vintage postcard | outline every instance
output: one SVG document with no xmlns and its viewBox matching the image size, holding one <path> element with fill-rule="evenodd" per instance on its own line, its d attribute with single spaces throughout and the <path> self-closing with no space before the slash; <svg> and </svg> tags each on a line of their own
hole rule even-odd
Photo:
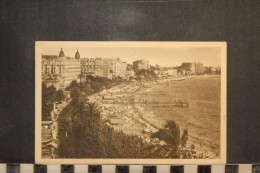
<svg viewBox="0 0 260 173">
<path fill-rule="evenodd" d="M 35 111 L 36 120 L 35 153 L 36 163 L 67 163 L 74 164 L 78 163 L 97 164 L 222 164 L 226 162 L 226 68 L 227 55 L 225 42 L 127 42 L 123 41 L 109 42 L 83 42 L 37 41 L 36 46 L 36 53 L 35 57 L 36 67 L 36 107 Z"/>
</svg>

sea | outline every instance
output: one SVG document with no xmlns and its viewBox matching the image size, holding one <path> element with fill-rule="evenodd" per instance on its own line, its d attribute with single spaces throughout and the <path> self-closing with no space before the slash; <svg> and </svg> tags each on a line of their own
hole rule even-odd
<svg viewBox="0 0 260 173">
<path fill-rule="evenodd" d="M 164 82 L 153 83 L 153 84 L 138 91 L 135 96 L 137 99 L 152 100 L 157 100 L 161 102 L 171 102 L 177 100 L 186 101 L 189 103 L 189 107 L 167 106 L 158 106 L 148 105 L 144 106 L 144 110 L 153 114 L 153 119 L 163 124 L 168 120 L 174 120 L 179 126 L 182 133 L 186 128 L 188 131 L 189 139 L 187 145 L 193 145 L 200 150 L 203 150 L 214 153 L 217 157 L 220 155 L 220 139 L 221 129 L 220 127 L 221 123 L 220 119 L 221 99 L 220 92 L 221 94 L 221 80 L 220 76 L 206 76 L 201 77 L 197 77 L 178 80 L 171 80 Z"/>
</svg>

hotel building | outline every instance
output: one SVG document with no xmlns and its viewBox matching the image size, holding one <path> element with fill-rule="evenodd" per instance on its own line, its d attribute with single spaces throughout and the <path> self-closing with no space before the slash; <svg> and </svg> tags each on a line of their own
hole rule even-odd
<svg viewBox="0 0 260 173">
<path fill-rule="evenodd" d="M 127 63 L 125 62 L 123 62 L 119 59 L 121 58 L 117 58 L 115 59 L 110 59 L 111 65 L 111 70 L 113 77 L 120 77 L 125 78 L 127 75 Z"/>
<path fill-rule="evenodd" d="M 56 55 L 42 55 L 42 82 L 45 82 L 48 86 L 52 85 L 58 89 L 63 89 L 68 86 L 71 82 L 71 81 L 75 80 L 79 81 L 79 74 L 81 73 L 80 62 L 80 56 L 78 51 L 76 52 L 75 57 L 75 58 L 70 57 L 66 57 L 62 49 L 61 50 L 58 56 Z"/>
<path fill-rule="evenodd" d="M 184 64 L 183 62 L 179 69 L 180 70 L 185 71 L 185 74 L 198 74 L 196 75 L 200 74 L 203 74 L 203 64 L 198 62 L 193 62 L 189 63 L 185 62 Z"/>
<path fill-rule="evenodd" d="M 83 58 L 80 60 L 81 66 L 81 72 L 86 75 L 90 75 L 110 78 L 121 76 L 119 77 L 126 77 L 127 73 L 127 64 L 126 62 L 122 62 L 119 58 L 115 59 L 111 59 L 105 58 L 95 57 L 97 58 Z"/>
<path fill-rule="evenodd" d="M 198 74 L 203 74 L 204 70 L 203 69 L 203 64 L 201 63 L 196 63 L 195 66 L 195 73 Z"/>
<path fill-rule="evenodd" d="M 106 58 L 103 58 L 97 57 L 95 58 L 83 58 L 80 60 L 81 68 L 81 72 L 86 75 L 90 75 L 103 77 L 112 78 L 112 73 L 110 68 L 111 64 L 110 60 Z"/>
</svg>

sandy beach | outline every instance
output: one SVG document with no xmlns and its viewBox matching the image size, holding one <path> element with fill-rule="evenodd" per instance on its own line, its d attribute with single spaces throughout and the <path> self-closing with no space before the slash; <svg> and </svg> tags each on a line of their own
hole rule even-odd
<svg viewBox="0 0 260 173">
<path fill-rule="evenodd" d="M 212 152 L 216 155 L 219 155 L 220 149 L 220 76 L 188 76 L 186 77 L 181 77 L 164 79 L 148 82 L 133 82 L 129 84 L 123 84 L 109 89 L 93 95 L 88 98 L 90 102 L 95 102 L 98 104 L 101 111 L 102 119 L 105 121 L 116 130 L 122 130 L 125 134 L 137 135 L 147 142 L 154 142 L 162 145 L 166 144 L 163 141 L 151 139 L 150 134 L 164 127 L 165 122 L 168 120 L 175 120 L 179 125 L 182 133 L 184 129 L 188 129 L 189 135 L 188 145 L 192 144 L 198 149 Z M 175 100 L 185 100 L 189 103 L 189 107 L 179 107 L 172 105 L 168 105 L 154 106 L 154 104 L 141 104 L 145 101 L 151 102 L 156 101 L 161 102 L 171 102 Z M 104 96 L 109 96 L 116 96 L 116 100 L 104 100 Z"/>
<path fill-rule="evenodd" d="M 188 144 L 194 144 L 196 148 L 199 148 L 203 150 L 211 151 L 217 155 L 219 155 L 220 149 L 220 76 L 202 76 L 200 77 L 177 80 L 166 80 L 159 85 L 154 85 L 150 88 L 141 90 L 136 95 L 137 98 L 141 98 L 151 100 L 159 97 L 161 101 L 180 100 L 187 100 L 189 104 L 189 108 L 177 107 L 156 107 L 148 105 L 143 108 L 148 112 L 152 112 L 156 115 L 150 118 L 159 120 L 162 124 L 168 120 L 173 120 L 177 122 L 180 127 L 182 133 L 184 129 L 187 129 L 189 133 L 189 139 Z"/>
</svg>

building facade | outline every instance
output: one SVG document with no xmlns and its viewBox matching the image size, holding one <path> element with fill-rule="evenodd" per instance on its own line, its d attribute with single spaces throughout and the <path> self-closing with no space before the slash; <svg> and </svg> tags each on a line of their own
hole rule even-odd
<svg viewBox="0 0 260 173">
<path fill-rule="evenodd" d="M 203 69 L 203 64 L 201 63 L 196 63 L 195 66 L 195 73 L 198 74 L 203 74 L 204 70 Z"/>
<path fill-rule="evenodd" d="M 111 70 L 113 77 L 120 77 L 125 78 L 127 75 L 127 63 L 125 62 L 123 62 L 119 59 L 121 58 L 117 58 L 115 59 L 110 59 L 111 63 Z"/>
<path fill-rule="evenodd" d="M 97 76 L 103 77 L 112 78 L 112 73 L 110 69 L 111 64 L 109 59 L 105 58 L 95 57 L 97 58 L 83 58 L 80 60 L 81 66 L 81 71 L 83 74 Z"/>
<path fill-rule="evenodd" d="M 196 62 L 192 62 L 191 64 L 190 62 L 190 71 L 189 69 L 190 73 L 191 74 L 196 74 Z"/>
<path fill-rule="evenodd" d="M 120 76 L 121 77 L 126 77 L 127 73 L 127 64 L 126 62 L 122 62 L 119 58 L 115 59 L 111 59 L 105 58 L 95 57 L 97 58 L 83 58 L 80 60 L 81 66 L 81 71 L 83 74 L 97 76 L 111 78 Z"/>
<path fill-rule="evenodd" d="M 142 59 L 140 60 L 134 61 L 133 64 L 133 68 L 135 73 L 139 71 L 140 70 L 144 69 L 146 69 L 144 70 L 149 69 L 149 61 L 147 60 Z"/>
<path fill-rule="evenodd" d="M 161 67 L 159 73 L 157 74 L 161 77 L 167 77 L 165 76 L 170 77 L 176 77 L 178 75 L 177 70 L 177 68 L 173 67 Z"/>
<path fill-rule="evenodd" d="M 203 74 L 203 64 L 199 62 L 188 62 L 190 63 L 185 62 L 184 64 L 183 62 L 179 68 L 180 70 L 185 71 L 185 74 L 189 74 L 193 75 L 197 74 L 195 75 Z"/>
<path fill-rule="evenodd" d="M 71 81 L 75 80 L 79 81 L 79 75 L 81 72 L 80 63 L 79 59 L 74 58 L 70 57 L 66 57 L 62 49 L 60 50 L 59 56 L 55 55 L 42 55 L 42 82 L 45 82 L 48 86 L 52 85 L 58 89 L 63 89 L 68 86 L 71 82 Z"/>
</svg>

